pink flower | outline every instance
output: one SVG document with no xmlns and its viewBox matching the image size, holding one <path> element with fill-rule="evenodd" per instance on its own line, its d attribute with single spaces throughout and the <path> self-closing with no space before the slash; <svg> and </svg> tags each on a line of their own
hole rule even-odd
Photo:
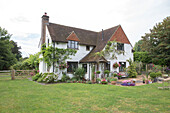
<svg viewBox="0 0 170 113">
<path fill-rule="evenodd" d="M 93 73 L 96 74 L 96 72 Z"/>
<path fill-rule="evenodd" d="M 39 72 L 39 70 L 36 71 Z"/>
<path fill-rule="evenodd" d="M 122 65 L 118 64 L 120 68 L 120 66 Z"/>
<path fill-rule="evenodd" d="M 102 79 L 101 81 L 106 81 L 106 79 Z"/>
</svg>

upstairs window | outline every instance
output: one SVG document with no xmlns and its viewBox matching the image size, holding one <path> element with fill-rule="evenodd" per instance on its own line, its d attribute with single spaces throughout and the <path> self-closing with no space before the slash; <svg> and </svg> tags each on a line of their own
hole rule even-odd
<svg viewBox="0 0 170 113">
<path fill-rule="evenodd" d="M 74 49 L 78 49 L 78 42 L 76 41 L 68 41 L 67 48 Z"/>
<path fill-rule="evenodd" d="M 121 50 L 124 51 L 124 44 L 122 43 L 117 43 L 117 50 Z"/>
<path fill-rule="evenodd" d="M 86 51 L 90 51 L 90 46 L 86 46 Z"/>
</svg>

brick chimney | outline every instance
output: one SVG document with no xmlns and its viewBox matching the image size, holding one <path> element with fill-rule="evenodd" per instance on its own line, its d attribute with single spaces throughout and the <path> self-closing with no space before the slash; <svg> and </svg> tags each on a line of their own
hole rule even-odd
<svg viewBox="0 0 170 113">
<path fill-rule="evenodd" d="M 46 11 L 42 17 L 42 26 L 41 30 L 42 28 L 41 33 L 41 45 L 45 43 L 46 37 L 46 27 L 49 23 L 49 15 L 48 17 Z"/>
</svg>

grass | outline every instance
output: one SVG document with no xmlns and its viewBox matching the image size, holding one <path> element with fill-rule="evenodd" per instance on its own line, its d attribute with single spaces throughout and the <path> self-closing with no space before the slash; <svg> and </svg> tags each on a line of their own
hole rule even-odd
<svg viewBox="0 0 170 113">
<path fill-rule="evenodd" d="M 125 112 L 138 113 L 148 112 L 146 113 L 157 112 L 166 113 L 170 112 L 170 90 L 158 90 L 159 84 L 155 84 L 157 83 L 142 86 L 128 87 L 124 87 L 109 85 L 91 84 L 71 83 L 59 84 L 41 85 L 35 82 L 31 81 L 27 79 L 19 80 L 10 80 L 10 77 L 0 77 L 0 113 L 8 112 L 7 113 L 19 112 L 23 113 L 34 112 L 36 113 L 41 112 L 45 113 L 48 112 L 64 112 L 68 113 L 77 112 L 87 113 L 94 112 L 103 113 L 108 112 L 106 113 L 111 113 L 115 112 L 120 113 Z"/>
</svg>

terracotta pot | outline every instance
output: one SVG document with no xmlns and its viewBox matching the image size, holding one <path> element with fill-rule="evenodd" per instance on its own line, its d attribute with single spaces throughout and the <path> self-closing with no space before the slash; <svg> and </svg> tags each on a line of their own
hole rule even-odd
<svg viewBox="0 0 170 113">
<path fill-rule="evenodd" d="M 116 81 L 111 81 L 112 86 L 113 85 L 116 85 Z"/>
</svg>

